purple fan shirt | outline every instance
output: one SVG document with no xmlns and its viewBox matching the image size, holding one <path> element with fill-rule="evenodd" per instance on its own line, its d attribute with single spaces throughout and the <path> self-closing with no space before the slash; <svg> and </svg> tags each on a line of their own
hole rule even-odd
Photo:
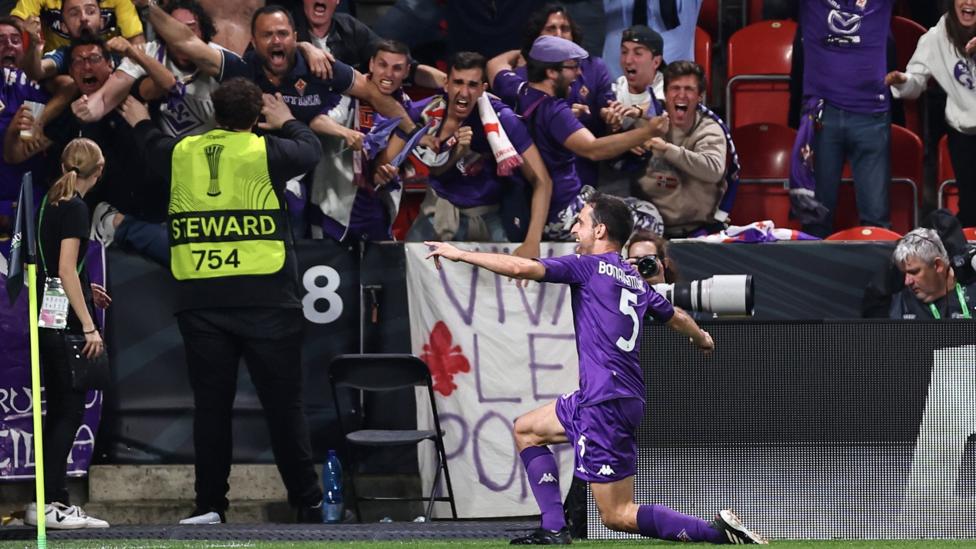
<svg viewBox="0 0 976 549">
<path fill-rule="evenodd" d="M 430 184 L 439 197 L 446 199 L 455 206 L 462 208 L 499 204 L 501 185 L 500 177 L 497 173 L 497 164 L 487 139 L 478 108 L 474 108 L 461 125 L 471 127 L 472 131 L 471 151 L 477 155 L 470 155 L 466 160 L 463 173 L 454 165 L 441 175 L 428 177 Z M 531 147 L 533 143 L 523 122 L 506 104 L 494 99 L 489 99 L 508 138 L 518 153 L 522 154 Z M 415 102 L 410 114 L 415 122 L 421 122 L 420 114 L 436 96 Z"/>
<path fill-rule="evenodd" d="M 886 51 L 894 0 L 806 0 L 801 3 L 800 24 L 804 45 L 804 95 L 824 99 L 828 104 L 846 111 L 860 113 L 876 113 L 889 111 L 890 93 L 884 81 L 887 70 Z"/>
<path fill-rule="evenodd" d="M 591 405 L 616 398 L 639 398 L 643 402 L 645 393 L 642 369 L 639 362 L 640 336 L 645 313 L 662 322 L 668 322 L 674 315 L 674 309 L 667 300 L 647 285 L 633 266 L 627 263 L 616 251 L 597 255 L 572 255 L 539 260 L 546 269 L 543 281 L 570 284 L 579 364 L 580 388 L 580 405 Z"/>
<path fill-rule="evenodd" d="M 40 88 L 37 83 L 29 79 L 21 70 L 4 68 L 2 72 L 2 82 L 0 82 L 0 132 L 5 132 L 11 123 L 14 116 L 24 101 L 28 100 L 46 104 L 50 97 L 48 93 Z M 24 163 L 17 165 L 10 165 L 0 159 L 0 200 L 7 201 L 17 201 L 22 175 L 39 164 L 43 155 L 38 155 Z M 4 208 L 0 210 L 0 215 L 9 215 L 8 211 Z M 34 188 L 41 188 L 36 183 Z"/>
<path fill-rule="evenodd" d="M 589 107 L 590 115 L 584 114 L 577 119 L 596 136 L 601 136 L 607 134 L 605 125 L 599 114 L 601 109 L 607 106 L 609 102 L 616 99 L 606 64 L 601 58 L 592 56 L 585 59 L 580 60 L 580 75 L 571 85 L 566 100 L 570 104 L 584 104 Z M 583 185 L 598 186 L 598 163 L 582 157 L 576 157 L 576 166 L 578 177 Z M 524 65 L 515 69 L 515 73 L 523 80 L 527 80 L 527 70 Z"/>
<path fill-rule="evenodd" d="M 576 170 L 576 155 L 566 147 L 565 143 L 572 134 L 585 128 L 582 124 L 572 113 L 571 106 L 566 100 L 553 97 L 528 86 L 527 81 L 509 69 L 497 73 L 491 90 L 516 111 L 523 119 L 548 170 L 553 183 L 553 190 L 550 204 L 548 222 L 556 222 L 560 213 L 577 197 L 582 185 Z"/>
</svg>

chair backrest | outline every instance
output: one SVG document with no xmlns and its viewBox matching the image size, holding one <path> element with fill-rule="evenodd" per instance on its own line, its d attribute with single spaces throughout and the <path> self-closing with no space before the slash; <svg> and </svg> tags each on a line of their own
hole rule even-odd
<svg viewBox="0 0 976 549">
<path fill-rule="evenodd" d="M 746 19 L 743 24 L 746 25 L 763 20 L 763 6 L 764 0 L 748 0 L 747 6 L 744 9 L 747 18 Z"/>
<path fill-rule="evenodd" d="M 721 2 L 718 0 L 703 0 L 699 13 L 697 24 L 711 36 L 721 40 L 720 32 L 721 28 L 721 17 L 720 6 Z"/>
<path fill-rule="evenodd" d="M 959 200 L 958 189 L 955 180 L 954 170 L 948 148 L 948 136 L 944 135 L 940 140 L 938 145 L 937 162 L 937 176 L 936 180 L 937 188 L 937 207 L 949 209 L 952 213 L 957 213 Z"/>
<path fill-rule="evenodd" d="M 836 232 L 827 237 L 825 240 L 836 241 L 861 241 L 865 240 L 872 241 L 894 241 L 900 239 L 902 235 L 898 233 L 888 229 L 877 227 L 872 227 L 858 226 Z"/>
<path fill-rule="evenodd" d="M 711 76 L 712 74 L 712 39 L 708 32 L 700 27 L 696 27 L 695 40 L 695 62 L 701 66 L 704 70 L 707 90 L 712 89 L 713 84 Z"/>
<path fill-rule="evenodd" d="M 729 39 L 727 54 L 728 67 L 726 91 L 727 117 L 731 128 L 759 122 L 773 122 L 786 125 L 789 111 L 789 78 L 792 59 L 792 45 L 797 26 L 795 22 L 787 20 L 757 22 L 739 30 Z"/>
<path fill-rule="evenodd" d="M 774 20 L 753 23 L 735 32 L 728 41 L 728 70 L 727 75 L 729 79 L 738 75 L 789 75 L 792 61 L 792 47 L 797 25 L 794 21 L 786 20 Z"/>
<path fill-rule="evenodd" d="M 796 130 L 783 125 L 772 123 L 755 123 L 736 128 L 734 132 L 734 138 L 741 165 L 740 178 L 745 180 L 752 179 L 789 179 L 792 149 L 796 136 Z"/>
<path fill-rule="evenodd" d="M 920 37 L 926 33 L 926 29 L 920 24 L 910 19 L 896 15 L 892 17 L 891 24 L 891 30 L 895 43 L 897 70 L 902 71 L 906 69 L 908 63 L 915 51 Z"/>
<path fill-rule="evenodd" d="M 368 391 L 384 391 L 431 384 L 428 366 L 418 357 L 408 354 L 349 354 L 335 357 L 329 365 L 329 378 L 334 387 L 346 387 Z"/>
<path fill-rule="evenodd" d="M 938 146 L 937 182 L 940 184 L 945 181 L 955 179 L 954 169 L 952 165 L 951 158 L 949 154 L 948 143 L 948 135 L 944 135 L 940 140 Z"/>
<path fill-rule="evenodd" d="M 963 232 L 965 236 L 968 241 L 976 241 L 976 227 L 964 227 Z"/>
</svg>

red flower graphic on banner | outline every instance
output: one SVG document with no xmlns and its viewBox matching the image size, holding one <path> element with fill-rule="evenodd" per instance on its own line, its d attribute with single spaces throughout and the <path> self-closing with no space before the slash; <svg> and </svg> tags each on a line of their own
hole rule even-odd
<svg viewBox="0 0 976 549">
<path fill-rule="evenodd" d="M 468 360 L 462 352 L 460 345 L 453 345 L 453 337 L 447 325 L 442 321 L 438 321 L 433 327 L 428 344 L 424 344 L 421 358 L 428 366 L 433 378 L 433 389 L 444 396 L 449 396 L 458 387 L 453 381 L 454 374 L 469 372 L 471 368 Z"/>
</svg>

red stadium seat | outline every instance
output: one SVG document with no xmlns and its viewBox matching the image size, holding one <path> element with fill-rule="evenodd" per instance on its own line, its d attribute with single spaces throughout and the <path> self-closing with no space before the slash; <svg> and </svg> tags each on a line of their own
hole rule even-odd
<svg viewBox="0 0 976 549">
<path fill-rule="evenodd" d="M 908 129 L 897 125 L 891 125 L 891 174 L 892 180 L 889 190 L 891 223 L 894 230 L 905 233 L 913 229 L 918 224 L 918 185 L 922 180 L 923 145 L 920 138 Z M 855 201 L 854 185 L 846 180 L 840 188 L 834 221 L 835 229 L 841 229 L 858 226 L 859 222 Z M 851 172 L 848 164 L 845 168 L 845 179 L 849 179 Z"/>
<path fill-rule="evenodd" d="M 948 209 L 954 214 L 958 213 L 958 188 L 956 184 L 955 177 L 948 149 L 947 136 L 943 136 L 940 140 L 938 146 L 938 162 L 937 166 L 938 198 L 937 202 L 938 207 Z"/>
<path fill-rule="evenodd" d="M 789 111 L 789 79 L 792 56 L 792 45 L 797 26 L 792 20 L 758 22 L 739 30 L 729 39 L 727 56 L 728 66 L 726 92 L 727 120 L 731 128 L 762 122 L 770 122 L 786 125 Z"/>
<path fill-rule="evenodd" d="M 702 27 L 696 27 L 695 42 L 695 62 L 704 68 L 706 84 L 706 90 L 712 89 L 712 80 L 711 76 L 712 70 L 712 43 L 711 36 Z"/>
<path fill-rule="evenodd" d="M 827 237 L 825 240 L 838 241 L 854 241 L 858 240 L 881 241 L 892 241 L 900 239 L 902 235 L 898 233 L 888 229 L 877 227 L 854 227 L 836 232 Z"/>
<path fill-rule="evenodd" d="M 916 22 L 904 17 L 894 16 L 891 22 L 891 31 L 895 41 L 896 59 L 896 64 L 899 71 L 904 71 L 916 48 L 919 39 L 926 32 L 925 28 Z M 902 100 L 905 113 L 905 126 L 921 136 L 923 126 L 921 113 L 923 100 L 919 98 L 914 100 Z"/>
<path fill-rule="evenodd" d="M 976 241 L 976 227 L 963 227 L 963 232 L 967 240 L 972 241 Z"/>
<path fill-rule="evenodd" d="M 774 124 L 752 124 L 735 129 L 734 138 L 741 163 L 740 182 L 730 217 L 733 224 L 742 225 L 761 220 L 772 220 L 777 227 L 800 229 L 799 223 L 789 218 L 790 204 L 788 184 L 792 146 L 797 132 L 786 126 Z"/>
<path fill-rule="evenodd" d="M 743 22 L 743 26 L 763 20 L 763 0 L 749 0 L 743 10 L 745 18 Z"/>
<path fill-rule="evenodd" d="M 697 25 L 707 32 L 709 36 L 721 40 L 721 12 L 722 2 L 719 0 L 703 0 L 698 17 Z"/>
</svg>

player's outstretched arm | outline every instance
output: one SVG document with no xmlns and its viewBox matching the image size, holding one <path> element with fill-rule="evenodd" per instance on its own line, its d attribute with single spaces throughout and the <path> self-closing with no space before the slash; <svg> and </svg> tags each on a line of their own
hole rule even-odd
<svg viewBox="0 0 976 549">
<path fill-rule="evenodd" d="M 437 268 L 441 269 L 439 259 L 443 258 L 453 261 L 460 261 L 484 268 L 496 273 L 513 278 L 533 280 L 541 280 L 545 274 L 545 267 L 538 261 L 505 254 L 466 251 L 460 250 L 450 244 L 439 242 L 428 241 L 424 243 L 432 249 L 426 258 L 433 258 Z"/>
<path fill-rule="evenodd" d="M 704 353 L 709 354 L 714 351 L 714 343 L 709 333 L 701 329 L 690 315 L 678 307 L 674 307 L 674 316 L 665 324 L 670 328 L 690 338 L 691 342 L 701 349 Z"/>
</svg>

